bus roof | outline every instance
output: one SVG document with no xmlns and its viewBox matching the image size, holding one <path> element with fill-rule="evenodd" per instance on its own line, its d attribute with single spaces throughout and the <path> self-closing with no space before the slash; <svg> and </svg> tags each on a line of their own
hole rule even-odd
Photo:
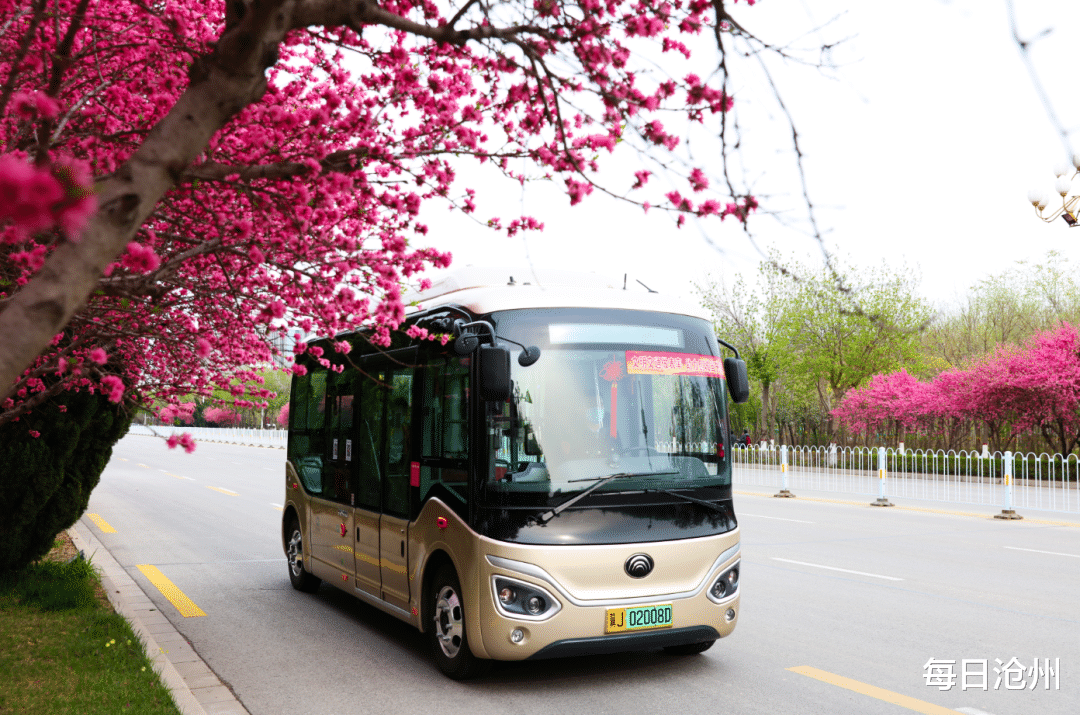
<svg viewBox="0 0 1080 715">
<path fill-rule="evenodd" d="M 427 291 L 409 293 L 403 296 L 409 315 L 447 305 L 461 306 L 478 316 L 500 310 L 565 307 L 586 307 L 640 310 L 684 315 L 712 320 L 706 309 L 686 301 L 636 287 L 632 289 L 616 287 L 598 274 L 549 269 L 465 267 L 435 282 Z"/>
</svg>

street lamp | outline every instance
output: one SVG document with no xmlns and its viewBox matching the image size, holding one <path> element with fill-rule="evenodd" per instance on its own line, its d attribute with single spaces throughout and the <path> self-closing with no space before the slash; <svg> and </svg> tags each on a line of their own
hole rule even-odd
<svg viewBox="0 0 1080 715">
<path fill-rule="evenodd" d="M 1049 203 L 1047 193 L 1040 189 L 1031 189 L 1028 194 L 1028 201 L 1036 208 L 1038 216 L 1045 222 L 1053 221 L 1060 216 L 1070 227 L 1076 227 L 1080 222 L 1078 215 L 1080 211 L 1080 192 L 1069 197 L 1072 187 L 1073 181 L 1080 173 L 1080 152 L 1073 155 L 1072 166 L 1065 162 L 1061 163 L 1055 170 L 1056 179 L 1054 187 L 1055 192 L 1061 196 L 1062 205 L 1048 213 L 1043 214 Z"/>
</svg>

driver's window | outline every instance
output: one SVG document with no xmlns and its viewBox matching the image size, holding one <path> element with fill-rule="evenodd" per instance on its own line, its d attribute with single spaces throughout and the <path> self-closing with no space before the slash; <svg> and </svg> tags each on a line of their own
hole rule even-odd
<svg viewBox="0 0 1080 715">
<path fill-rule="evenodd" d="M 467 470 L 469 446 L 468 411 L 470 357 L 443 355 L 434 357 L 427 363 L 423 371 L 423 404 L 422 415 L 420 487 L 421 500 L 434 495 L 450 502 L 458 501 L 462 505 L 466 502 L 468 474 Z"/>
</svg>

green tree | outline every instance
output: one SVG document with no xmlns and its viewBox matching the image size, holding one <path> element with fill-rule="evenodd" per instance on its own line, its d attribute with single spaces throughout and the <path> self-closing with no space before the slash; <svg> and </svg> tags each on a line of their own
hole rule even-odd
<svg viewBox="0 0 1080 715">
<path fill-rule="evenodd" d="M 933 314 L 932 306 L 917 293 L 918 282 L 907 269 L 896 273 L 884 265 L 878 269 L 861 269 L 839 265 L 815 270 L 771 252 L 759 266 L 759 280 L 752 288 L 739 276 L 729 291 L 723 281 L 711 281 L 697 289 L 704 305 L 713 313 L 718 335 L 737 346 L 746 361 L 752 384 L 760 391 L 762 422 L 758 426 L 759 436 L 797 442 L 825 442 L 834 438 L 831 411 L 846 391 L 863 383 L 876 373 L 917 365 L 921 359 L 919 336 Z"/>
<path fill-rule="evenodd" d="M 907 268 L 897 271 L 884 264 L 878 269 L 861 269 L 834 262 L 833 267 L 814 272 L 793 261 L 786 265 L 774 262 L 767 267 L 777 274 L 791 277 L 792 289 L 786 292 L 782 310 L 781 341 L 787 353 L 787 380 L 816 396 L 820 413 L 825 424 L 825 438 L 832 440 L 834 433 L 831 412 L 847 391 L 862 384 L 876 374 L 918 365 L 921 358 L 920 334 L 928 325 L 934 312 L 930 303 L 918 294 L 918 279 Z"/>
<path fill-rule="evenodd" d="M 766 270 L 762 263 L 757 290 L 748 287 L 742 276 L 738 276 L 730 290 L 722 279 L 709 279 L 704 285 L 696 287 L 703 304 L 714 315 L 714 328 L 720 338 L 736 346 L 746 363 L 752 389 L 756 388 L 759 399 L 753 407 L 737 406 L 735 412 L 743 423 L 740 427 L 754 432 L 755 438 L 775 438 L 777 399 L 776 392 L 784 367 L 785 352 L 779 344 L 784 290 L 788 288 L 783 279 L 774 272 Z"/>
<path fill-rule="evenodd" d="M 1074 325 L 1080 324 L 1080 288 L 1066 265 L 1068 260 L 1055 251 L 1051 251 L 1044 262 L 1032 264 L 1019 260 L 1014 267 L 984 279 L 971 286 L 966 295 L 940 312 L 923 336 L 922 349 L 926 357 L 924 364 L 930 367 L 929 377 L 943 370 L 959 366 L 971 359 L 991 354 L 1001 345 L 1023 343 L 1035 333 L 1055 329 L 1064 322 Z"/>
</svg>

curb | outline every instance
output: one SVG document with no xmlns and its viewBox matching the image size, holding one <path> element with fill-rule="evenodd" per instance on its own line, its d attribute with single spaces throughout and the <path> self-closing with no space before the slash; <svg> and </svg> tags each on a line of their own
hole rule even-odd
<svg viewBox="0 0 1080 715">
<path fill-rule="evenodd" d="M 144 645 L 146 653 L 182 715 L 251 715 L 154 604 L 138 584 L 112 556 L 82 517 L 68 532 L 76 545 L 99 571 L 102 585 L 116 612 L 126 619 Z"/>
</svg>

